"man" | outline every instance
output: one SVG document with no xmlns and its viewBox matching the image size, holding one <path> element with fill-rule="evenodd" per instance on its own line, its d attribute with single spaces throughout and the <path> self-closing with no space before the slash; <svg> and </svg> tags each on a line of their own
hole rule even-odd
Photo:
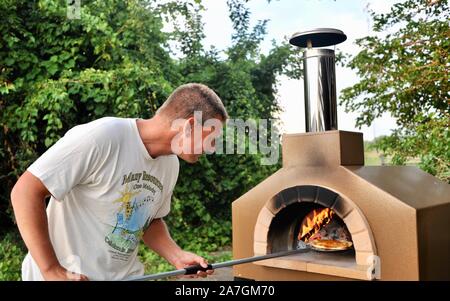
<svg viewBox="0 0 450 301">
<path fill-rule="evenodd" d="M 209 88 L 200 84 L 187 84 L 176 89 L 151 119 L 104 118 L 72 128 L 54 145 L 31 165 L 19 179 L 11 192 L 11 200 L 20 232 L 29 251 L 22 264 L 22 280 L 120 280 L 144 274 L 143 266 L 137 258 L 139 239 L 178 269 L 197 263 L 207 268 L 207 261 L 199 256 L 182 250 L 171 238 L 163 218 L 170 211 L 170 200 L 178 175 L 179 164 L 177 156 L 190 163 L 196 162 L 202 152 L 213 152 L 214 144 L 207 150 L 201 141 L 217 134 L 217 129 L 202 127 L 202 123 L 194 117 L 194 112 L 201 112 L 203 120 L 218 118 L 220 127 L 228 116 L 220 98 Z M 201 125 L 201 139 L 195 139 L 194 129 Z M 174 154 L 174 146 L 188 145 Z M 46 210 L 44 201 L 47 196 L 52 196 Z M 196 275 L 204 277 L 213 271 L 206 271 Z M 172 125 L 176 120 L 180 127 L 174 129 Z M 201 152 L 192 152 L 200 147 Z"/>
</svg>

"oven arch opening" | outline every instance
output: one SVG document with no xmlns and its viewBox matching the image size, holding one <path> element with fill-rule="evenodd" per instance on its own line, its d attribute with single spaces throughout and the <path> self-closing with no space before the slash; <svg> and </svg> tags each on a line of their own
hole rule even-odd
<svg viewBox="0 0 450 301">
<path fill-rule="evenodd" d="M 323 232 L 326 236 L 322 239 L 341 239 L 352 244 L 346 252 L 354 252 L 353 243 L 351 235 L 342 219 L 330 209 L 319 204 L 315 203 L 298 202 L 290 205 L 284 208 L 273 218 L 269 229 L 267 242 L 268 244 L 268 253 L 275 253 L 289 250 L 293 250 L 299 247 L 299 241 L 307 243 L 316 239 Z M 312 220 L 311 215 L 322 214 L 325 210 L 330 216 L 322 224 L 318 225 L 307 234 L 303 236 L 305 220 Z"/>
<path fill-rule="evenodd" d="M 259 263 L 261 265 L 276 267 L 282 266 L 286 268 L 329 274 L 359 279 L 371 278 L 369 269 L 373 261 L 377 260 L 375 243 L 370 226 L 359 208 L 349 199 L 325 187 L 310 185 L 302 185 L 286 188 L 269 199 L 259 213 L 254 230 L 254 255 L 260 255 L 294 249 L 298 232 L 297 226 L 304 217 L 314 209 L 329 208 L 336 214 L 336 218 L 346 226 L 352 243 L 352 249 L 344 252 L 325 254 L 317 254 L 310 252 L 289 257 L 290 258 L 273 259 Z"/>
</svg>

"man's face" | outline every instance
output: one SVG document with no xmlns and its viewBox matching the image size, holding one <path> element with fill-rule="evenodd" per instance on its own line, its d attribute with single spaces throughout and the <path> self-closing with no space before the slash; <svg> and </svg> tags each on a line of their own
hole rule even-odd
<svg viewBox="0 0 450 301">
<path fill-rule="evenodd" d="M 215 139 L 222 134 L 223 121 L 219 118 L 207 120 L 203 125 L 198 120 L 193 117 L 187 119 L 184 124 L 178 135 L 176 136 L 177 140 L 175 144 L 178 148 L 178 151 L 174 151 L 179 157 L 189 163 L 194 163 L 198 161 L 200 156 L 206 153 L 211 154 L 215 152 Z"/>
</svg>

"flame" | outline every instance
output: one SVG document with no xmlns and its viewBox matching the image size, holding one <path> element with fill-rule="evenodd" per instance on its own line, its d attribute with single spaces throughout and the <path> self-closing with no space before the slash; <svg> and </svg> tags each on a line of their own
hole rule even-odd
<svg viewBox="0 0 450 301">
<path fill-rule="evenodd" d="M 335 213 L 329 208 L 323 208 L 321 209 L 315 209 L 306 215 L 302 222 L 300 226 L 300 232 L 299 230 L 298 240 L 302 240 L 307 242 L 311 236 L 318 232 L 323 226 L 329 223 L 332 219 Z"/>
</svg>

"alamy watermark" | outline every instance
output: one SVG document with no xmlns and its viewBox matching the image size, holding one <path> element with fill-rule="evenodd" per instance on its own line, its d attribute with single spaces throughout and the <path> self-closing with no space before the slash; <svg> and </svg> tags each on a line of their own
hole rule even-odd
<svg viewBox="0 0 450 301">
<path fill-rule="evenodd" d="M 381 260 L 379 256 L 375 255 L 371 255 L 367 257 L 366 261 L 367 265 L 366 276 L 368 280 L 381 279 Z"/>
<path fill-rule="evenodd" d="M 275 120 L 271 119 L 250 119 L 246 120 L 238 119 L 230 119 L 226 121 L 225 131 L 223 131 L 223 124 L 221 120 L 217 119 L 210 119 L 203 121 L 201 111 L 195 111 L 194 116 L 195 121 L 193 128 L 187 119 L 177 119 L 172 122 L 171 129 L 179 132 L 172 140 L 171 145 L 172 152 L 176 154 L 194 154 L 201 155 L 202 153 L 231 154 L 242 154 L 261 155 L 261 165 L 272 165 L 277 163 L 279 159 L 280 141 L 280 136 L 275 125 Z"/>
<path fill-rule="evenodd" d="M 67 18 L 70 19 L 80 19 L 81 17 L 81 0 L 66 0 L 67 2 Z"/>
</svg>

